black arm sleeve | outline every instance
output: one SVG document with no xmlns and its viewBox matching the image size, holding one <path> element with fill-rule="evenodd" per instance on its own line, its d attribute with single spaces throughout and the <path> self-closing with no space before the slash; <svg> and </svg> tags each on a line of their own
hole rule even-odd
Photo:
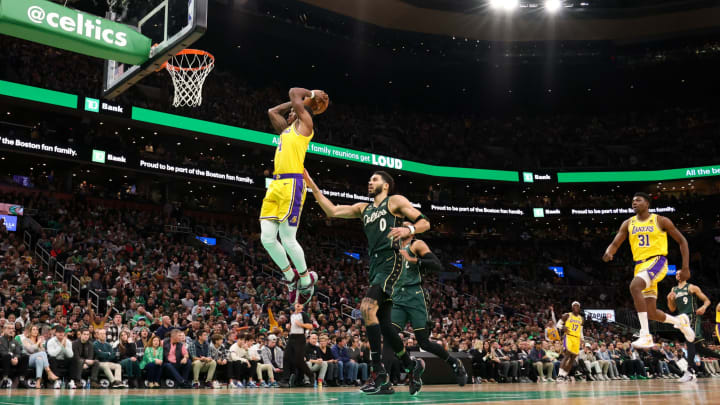
<svg viewBox="0 0 720 405">
<path fill-rule="evenodd" d="M 419 259 L 419 263 L 421 271 L 425 273 L 430 272 L 439 272 L 443 270 L 443 267 L 440 261 L 434 253 L 430 252 L 423 256 Z"/>
</svg>

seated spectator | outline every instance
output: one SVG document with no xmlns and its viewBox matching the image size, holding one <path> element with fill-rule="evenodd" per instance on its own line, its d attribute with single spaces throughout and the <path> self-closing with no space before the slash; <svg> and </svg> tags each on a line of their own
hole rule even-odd
<svg viewBox="0 0 720 405">
<path fill-rule="evenodd" d="M 241 335 L 230 347 L 228 354 L 229 356 L 229 386 L 236 388 L 242 388 L 246 385 L 251 387 L 256 385 L 253 381 L 252 370 L 253 370 L 249 355 L 247 340 L 246 335 Z"/>
<path fill-rule="evenodd" d="M 261 334 L 257 336 L 257 340 L 251 344 L 252 340 L 248 340 L 248 353 L 251 363 L 251 371 L 257 373 L 258 376 L 257 387 L 268 387 L 262 377 L 262 372 L 265 371 L 269 373 L 272 369 L 272 365 L 266 365 L 262 364 L 261 352 L 265 342 L 266 337 Z M 254 387 L 251 384 L 250 387 Z"/>
<path fill-rule="evenodd" d="M 356 377 L 358 376 L 359 375 L 361 379 L 357 382 L 357 378 L 352 381 L 360 384 L 357 385 L 363 385 L 368 378 L 368 363 L 364 360 L 369 360 L 365 358 L 366 353 L 362 350 L 359 336 L 352 336 L 352 345 L 349 351 L 351 362 L 357 363 L 357 368 Z"/>
<path fill-rule="evenodd" d="M 160 388 L 160 381 L 163 365 L 163 349 L 160 338 L 154 335 L 151 339 L 150 344 L 146 347 L 139 366 L 141 370 L 145 369 L 147 373 L 148 388 Z"/>
<path fill-rule="evenodd" d="M 336 340 L 336 344 L 331 348 L 333 356 L 337 361 L 338 369 L 338 377 L 340 382 L 346 385 L 356 385 L 356 382 L 358 370 L 358 366 L 356 362 L 352 362 L 350 358 L 348 349 L 346 345 L 346 339 L 342 337 L 338 337 Z"/>
<path fill-rule="evenodd" d="M 116 363 L 117 359 L 117 355 L 116 352 L 106 340 L 106 330 L 101 328 L 95 330 L 96 339 L 93 343 L 95 359 L 99 360 L 99 367 L 109 379 L 112 388 L 120 388 L 127 387 L 123 384 L 122 377 L 122 368 L 120 364 Z"/>
<path fill-rule="evenodd" d="M 340 384 L 338 378 L 338 368 L 337 361 L 334 357 L 331 350 L 327 347 L 328 341 L 328 336 L 323 334 L 319 337 L 318 350 L 319 356 L 322 361 L 327 364 L 327 371 L 325 376 L 328 381 L 328 385 L 333 386 L 339 386 Z"/>
<path fill-rule="evenodd" d="M 55 329 L 55 336 L 50 339 L 47 345 L 47 351 L 49 358 L 50 367 L 54 374 L 61 378 L 68 376 L 71 368 L 73 356 L 72 342 L 66 337 L 65 330 L 62 326 L 57 326 Z M 54 385 L 54 389 L 60 389 L 62 386 L 62 380 L 57 380 Z"/>
<path fill-rule="evenodd" d="M 532 382 L 530 379 L 530 374 L 533 370 L 529 357 L 528 341 L 521 340 L 518 345 L 512 344 L 512 358 L 518 362 L 519 372 L 519 381 L 523 383 L 528 383 Z"/>
<path fill-rule="evenodd" d="M 556 378 L 559 372 L 559 368 L 561 363 L 559 360 L 560 354 L 562 351 L 562 347 L 559 341 L 553 343 L 549 342 L 544 342 L 543 346 L 545 349 L 545 353 L 551 361 L 553 365 L 553 370 L 552 379 Z"/>
<path fill-rule="evenodd" d="M 607 379 L 616 380 L 620 379 L 615 363 L 610 356 L 605 344 L 601 344 L 596 352 L 596 356 L 601 365 L 601 367 L 604 373 L 604 377 Z"/>
<path fill-rule="evenodd" d="M 210 356 L 210 352 L 207 331 L 202 331 L 198 333 L 198 337 L 189 351 L 192 362 L 193 376 L 193 388 L 200 388 L 199 377 L 201 372 L 206 372 L 207 374 L 205 384 L 205 388 L 214 388 L 213 381 L 217 364 Z"/>
<path fill-rule="evenodd" d="M 99 360 L 95 359 L 95 352 L 93 343 L 90 339 L 90 331 L 86 329 L 79 330 L 79 338 L 72 343 L 72 350 L 74 354 L 72 361 L 71 371 L 70 375 L 72 380 L 69 383 L 69 388 L 73 389 L 78 387 L 82 387 L 81 380 L 83 371 L 90 369 L 90 380 L 91 388 L 100 388 L 98 381 L 98 375 L 100 368 Z"/>
<path fill-rule="evenodd" d="M 177 328 L 173 327 L 171 318 L 168 316 L 163 316 L 162 319 L 162 325 L 154 331 L 154 335 L 159 337 L 162 341 L 166 338 L 166 334 L 173 330 Z"/>
<path fill-rule="evenodd" d="M 141 375 L 139 365 L 139 360 L 137 356 L 137 348 L 135 342 L 131 339 L 127 330 L 120 331 L 119 341 L 117 347 L 118 359 L 121 366 L 123 375 L 125 375 L 129 382 L 130 388 L 139 388 L 144 387 L 140 380 Z"/>
<path fill-rule="evenodd" d="M 210 356 L 217 364 L 215 376 L 217 380 L 229 380 L 231 376 L 230 372 L 229 357 L 229 346 L 224 341 L 223 334 L 216 334 L 212 336 L 209 348 Z"/>
<path fill-rule="evenodd" d="M 28 366 L 35 369 L 36 380 L 36 388 L 42 388 L 42 383 L 43 369 L 47 374 L 48 380 L 54 382 L 60 378 L 54 374 L 50 368 L 45 346 L 45 338 L 39 335 L 39 330 L 38 326 L 28 323 L 25 329 L 25 332 L 20 338 L 24 354 L 29 356 Z"/>
<path fill-rule="evenodd" d="M 626 371 L 623 363 L 622 352 L 621 350 L 616 349 L 615 345 L 611 343 L 608 346 L 608 353 L 611 359 L 614 363 L 614 366 L 617 372 L 618 377 L 623 380 L 627 380 L 630 378 L 626 375 Z"/>
<path fill-rule="evenodd" d="M 321 358 L 318 346 L 318 334 L 312 333 L 308 338 L 306 349 L 307 364 L 311 371 L 317 374 L 317 381 L 312 383 L 321 389 L 325 380 L 328 364 L 328 363 Z M 312 382 L 306 381 L 310 384 Z"/>
<path fill-rule="evenodd" d="M 517 361 L 512 361 L 507 344 L 504 351 L 497 342 L 493 342 L 493 351 L 495 356 L 494 360 L 498 366 L 499 382 L 517 382 L 518 368 L 519 365 Z"/>
<path fill-rule="evenodd" d="M 28 366 L 29 356 L 23 354 L 22 346 L 15 338 L 15 327 L 14 323 L 7 322 L 3 327 L 3 333 L 0 339 L 0 359 L 3 369 L 3 382 L 9 378 L 13 380 L 8 388 L 16 385 L 25 387 L 25 376 Z M 20 380 L 15 385 L 15 379 Z"/>
<path fill-rule="evenodd" d="M 542 347 L 542 341 L 535 341 L 535 347 L 531 351 L 529 356 L 531 361 L 537 372 L 538 377 L 537 380 L 538 383 L 549 381 L 554 381 L 552 377 L 553 375 L 553 364 L 551 359 L 547 356 L 545 351 Z"/>
<path fill-rule="evenodd" d="M 663 343 L 661 351 L 665 357 L 665 361 L 667 362 L 670 372 L 674 378 L 677 378 L 684 374 L 680 368 L 677 363 L 677 358 L 667 343 Z"/>
<path fill-rule="evenodd" d="M 626 362 L 628 366 L 628 375 L 631 380 L 639 379 L 644 380 L 648 379 L 645 369 L 645 365 L 641 359 L 637 351 L 633 348 L 629 342 L 625 342 L 623 351 L 624 353 L 624 362 Z"/>
<path fill-rule="evenodd" d="M 190 388 L 191 386 L 189 379 L 191 368 L 189 353 L 185 343 L 185 336 L 182 331 L 175 329 L 170 332 L 170 337 L 163 345 L 163 369 L 167 371 L 171 374 L 173 379 L 183 388 Z"/>
<path fill-rule="evenodd" d="M 604 380 L 602 370 L 600 364 L 597 360 L 592 352 L 590 343 L 586 343 L 584 349 L 580 351 L 578 359 L 584 366 L 587 372 L 586 376 L 589 380 L 594 381 L 598 380 L 602 381 Z"/>
<path fill-rule="evenodd" d="M 267 337 L 267 345 L 263 347 L 261 351 L 262 365 L 258 364 L 258 376 L 261 377 L 261 369 L 268 371 L 269 382 L 268 387 L 275 388 L 279 387 L 275 379 L 275 374 L 279 377 L 283 374 L 283 350 L 277 346 L 277 336 L 272 334 Z"/>
</svg>

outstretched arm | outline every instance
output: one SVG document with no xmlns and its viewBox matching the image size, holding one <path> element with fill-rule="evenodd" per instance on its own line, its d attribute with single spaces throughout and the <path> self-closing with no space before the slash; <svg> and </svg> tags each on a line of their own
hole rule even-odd
<svg viewBox="0 0 720 405">
<path fill-rule="evenodd" d="M 288 113 L 292 106 L 291 102 L 286 102 L 271 108 L 268 111 L 268 115 L 272 125 L 276 133 L 280 134 L 288 125 L 285 115 Z"/>
<path fill-rule="evenodd" d="M 336 205 L 324 196 L 322 192 L 310 176 L 306 169 L 303 174 L 306 185 L 310 187 L 317 202 L 328 217 L 333 218 L 333 217 L 350 219 L 353 218 L 360 218 L 364 209 L 367 205 L 367 203 L 358 203 L 351 205 Z"/>
<path fill-rule="evenodd" d="M 392 228 L 391 232 L 388 235 L 389 238 L 405 238 L 413 234 L 417 234 L 425 232 L 430 229 L 430 222 L 419 210 L 413 207 L 407 198 L 401 195 L 394 195 L 390 197 L 388 204 L 388 208 L 393 215 L 406 218 L 412 222 L 414 222 L 414 232 L 413 233 L 409 227 L 400 227 Z"/>
<path fill-rule="evenodd" d="M 608 247 L 602 259 L 606 262 L 613 260 L 614 255 L 622 244 L 627 238 L 628 234 L 628 221 L 630 220 L 625 220 L 621 226 L 613 241 Z"/>
<path fill-rule="evenodd" d="M 678 278 L 684 281 L 690 279 L 689 258 L 689 247 L 686 239 L 669 218 L 661 216 L 658 216 L 658 222 L 661 228 L 666 232 L 679 244 L 682 257 L 682 268 L 678 274 Z"/>
</svg>

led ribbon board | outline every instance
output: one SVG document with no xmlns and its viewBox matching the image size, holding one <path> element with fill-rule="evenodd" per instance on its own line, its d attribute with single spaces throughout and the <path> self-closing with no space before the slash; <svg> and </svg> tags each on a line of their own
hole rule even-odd
<svg viewBox="0 0 720 405">
<path fill-rule="evenodd" d="M 635 182 L 660 181 L 682 179 L 688 179 L 720 175 L 720 165 L 709 166 L 648 171 L 627 171 L 605 172 L 574 172 L 558 173 L 558 183 L 580 183 L 603 182 Z"/>
</svg>

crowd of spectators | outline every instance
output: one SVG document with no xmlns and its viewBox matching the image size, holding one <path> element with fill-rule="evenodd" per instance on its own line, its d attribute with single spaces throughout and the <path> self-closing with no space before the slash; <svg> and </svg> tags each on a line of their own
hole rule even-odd
<svg viewBox="0 0 720 405">
<path fill-rule="evenodd" d="M 172 210 L 133 207 L 90 197 L 62 198 L 55 193 L 8 190 L 1 197 L 38 211 L 39 232 L 30 231 L 32 242 L 48 253 L 37 256 L 25 246 L 20 233 L 3 232 L 0 247 L 3 257 L 0 269 L 0 322 L 7 345 L 0 338 L 0 355 L 6 361 L 2 377 L 22 378 L 36 386 L 45 380 L 49 386 L 70 388 L 144 386 L 152 388 L 171 380 L 178 387 L 272 387 L 288 385 L 292 371 L 285 366 L 283 355 L 288 329 L 287 296 L 272 273 L 272 265 L 258 243 L 257 230 L 223 228 L 236 247 L 228 251 L 191 242 L 187 235 L 169 232 L 165 226 L 180 221 Z M 472 359 L 474 383 L 552 380 L 556 374 L 559 351 L 555 343 L 545 343 L 544 327 L 551 321 L 550 305 L 566 305 L 562 297 L 583 297 L 583 305 L 614 308 L 613 291 L 626 291 L 622 279 L 606 280 L 601 289 L 589 284 L 558 284 L 555 277 L 524 272 L 520 251 L 509 252 L 495 245 L 481 248 L 482 255 L 467 260 L 468 267 L 485 269 L 488 273 L 476 280 L 465 271 L 426 278 L 431 324 L 431 338 L 453 352 L 467 352 Z M 367 340 L 358 305 L 366 284 L 363 262 L 344 256 L 338 246 L 312 236 L 343 226 L 307 216 L 301 241 L 320 277 L 314 298 L 305 308 L 314 325 L 305 359 L 317 374 L 316 381 L 295 380 L 296 385 L 358 385 L 370 377 Z M 577 365 L 577 379 L 668 378 L 681 372 L 687 366 L 682 345 L 674 341 L 645 353 L 627 348 L 631 333 L 619 324 L 587 322 L 585 328 L 586 349 Z M 392 357 L 387 355 L 394 383 L 402 384 L 406 376 Z M 446 258 L 455 242 L 436 238 L 433 249 Z M 361 233 L 340 228 L 344 239 L 359 246 L 364 242 Z M 49 270 L 42 258 L 65 265 L 62 279 Z M 714 359 L 698 359 L 710 376 L 716 374 Z M 418 348 L 408 328 L 402 332 L 410 351 Z"/>
</svg>

